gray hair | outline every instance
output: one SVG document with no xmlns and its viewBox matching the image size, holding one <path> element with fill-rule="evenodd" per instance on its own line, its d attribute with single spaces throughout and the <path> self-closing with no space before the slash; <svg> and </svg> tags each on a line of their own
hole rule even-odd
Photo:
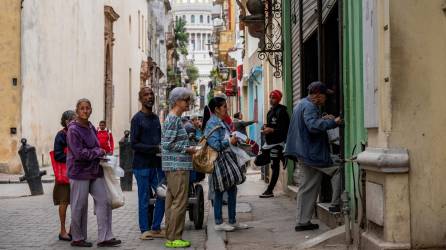
<svg viewBox="0 0 446 250">
<path fill-rule="evenodd" d="M 192 100 L 194 97 L 193 93 L 190 89 L 183 87 L 176 87 L 170 92 L 169 99 L 169 104 L 170 108 L 173 108 L 175 105 L 177 101 L 184 100 L 189 98 Z"/>
<path fill-rule="evenodd" d="M 89 104 L 90 108 L 92 106 L 90 100 L 89 100 L 86 98 L 82 98 L 78 100 L 76 104 L 76 110 L 78 109 L 80 104 L 84 102 Z"/>
</svg>

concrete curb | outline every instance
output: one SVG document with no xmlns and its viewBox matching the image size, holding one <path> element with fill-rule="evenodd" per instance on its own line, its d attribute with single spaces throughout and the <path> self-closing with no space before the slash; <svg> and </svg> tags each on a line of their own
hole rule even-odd
<svg viewBox="0 0 446 250">
<path fill-rule="evenodd" d="M 323 233 L 317 236 L 298 245 L 297 246 L 298 249 L 308 249 L 312 248 L 319 247 L 325 243 L 327 243 L 330 241 L 338 241 L 338 239 L 343 237 L 345 234 L 345 226 L 340 226 L 336 228 Z"/>
<path fill-rule="evenodd" d="M 205 246 L 205 249 L 214 250 L 225 250 L 226 248 L 227 239 L 226 232 L 222 231 L 215 231 L 214 226 L 215 224 L 213 208 L 211 204 L 211 202 L 209 202 L 209 210 L 206 229 L 206 234 L 207 238 Z"/>
<path fill-rule="evenodd" d="M 21 182 L 18 180 L 0 180 L 0 184 L 17 184 L 28 183 L 25 181 Z M 44 179 L 43 178 L 42 183 L 54 183 L 54 179 Z"/>
</svg>

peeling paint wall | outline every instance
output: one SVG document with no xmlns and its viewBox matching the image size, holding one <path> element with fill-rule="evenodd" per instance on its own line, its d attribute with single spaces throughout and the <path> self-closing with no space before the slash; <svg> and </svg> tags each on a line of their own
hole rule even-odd
<svg viewBox="0 0 446 250">
<path fill-rule="evenodd" d="M 0 172 L 12 172 L 16 173 L 20 172 L 21 167 L 17 152 L 20 142 L 20 116 L 21 94 L 20 65 L 20 14 L 20 0 L 2 0 L 0 3 L 0 105 L 1 109 L 0 120 Z M 17 134 L 11 134 L 11 128 L 16 128 Z M 13 78 L 17 79 L 16 85 L 13 84 Z"/>
<path fill-rule="evenodd" d="M 96 126 L 104 117 L 104 5 L 110 5 L 120 17 L 114 24 L 113 82 L 114 86 L 113 131 L 116 142 L 123 134 L 123 130 L 130 128 L 129 120 L 138 107 L 139 75 L 141 61 L 146 59 L 144 48 L 138 48 L 138 39 L 145 36 L 138 36 L 138 32 L 143 33 L 143 25 L 138 26 L 138 11 L 147 17 L 147 1 L 143 0 L 131 1 L 115 0 L 64 1 L 44 0 L 25 0 L 22 12 L 22 54 L 23 100 L 22 111 L 23 137 L 27 138 L 30 144 L 36 146 L 39 160 L 44 164 L 49 164 L 48 153 L 52 149 L 54 137 L 60 128 L 60 117 L 63 111 L 74 108 L 77 100 L 84 97 L 91 100 L 93 108 L 91 120 Z"/>
<path fill-rule="evenodd" d="M 442 8 L 446 1 L 438 0 L 425 1 L 407 0 L 391 0 L 390 5 L 391 84 L 392 131 L 389 138 L 390 147 L 400 147 L 409 149 L 410 161 L 409 183 L 410 191 L 411 236 L 413 248 L 444 247 L 446 231 L 446 197 L 444 193 L 446 186 L 445 178 L 446 174 L 445 162 L 446 120 L 445 110 L 446 104 L 445 92 L 446 66 L 445 62 L 446 54 L 446 15 Z"/>
</svg>

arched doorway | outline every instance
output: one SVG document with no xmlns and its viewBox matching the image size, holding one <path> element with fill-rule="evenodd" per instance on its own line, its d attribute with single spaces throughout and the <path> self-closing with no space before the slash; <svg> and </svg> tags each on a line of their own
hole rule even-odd
<svg viewBox="0 0 446 250">
<path fill-rule="evenodd" d="M 104 57 L 104 120 L 106 121 L 108 128 L 112 129 L 113 108 L 114 102 L 113 79 L 113 49 L 114 41 L 113 24 L 120 16 L 109 6 L 105 6 L 104 9 L 105 18 L 104 35 L 104 46 L 105 50 Z"/>
</svg>

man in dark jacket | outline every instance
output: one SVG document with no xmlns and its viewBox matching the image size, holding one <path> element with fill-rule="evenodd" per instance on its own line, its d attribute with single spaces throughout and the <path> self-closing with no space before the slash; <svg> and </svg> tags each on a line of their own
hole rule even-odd
<svg viewBox="0 0 446 250">
<path fill-rule="evenodd" d="M 314 205 L 319 194 L 323 173 L 332 176 L 333 192 L 333 198 L 332 203 L 337 202 L 340 192 L 339 177 L 338 168 L 334 166 L 330 155 L 330 151 L 327 130 L 335 128 L 342 122 L 341 118 L 330 115 L 321 116 L 320 107 L 324 105 L 327 97 L 330 92 L 322 82 L 313 82 L 308 86 L 309 94 L 307 97 L 302 99 L 294 109 L 291 124 L 291 128 L 288 135 L 285 156 L 298 160 L 298 166 L 303 170 L 303 179 L 297 195 L 297 224 L 294 230 L 299 231 L 318 229 L 318 224 L 311 224 L 311 219 L 314 212 Z"/>
<path fill-rule="evenodd" d="M 161 168 L 161 127 L 159 118 L 152 110 L 155 99 L 152 89 L 148 87 L 143 87 L 139 93 L 139 100 L 142 105 L 141 110 L 134 115 L 131 121 L 131 144 L 134 151 L 133 170 L 137 183 L 138 189 L 138 201 L 139 223 L 140 230 L 142 234 L 141 239 L 150 239 L 154 237 L 160 238 L 165 237 L 165 231 L 160 228 L 164 214 L 165 204 L 163 199 L 159 197 L 156 198 L 154 215 L 153 216 L 153 223 L 150 227 L 149 221 L 152 221 L 152 218 L 148 218 L 149 202 L 152 189 L 155 190 L 164 177 L 164 173 Z"/>
<path fill-rule="evenodd" d="M 289 123 L 290 121 L 286 106 L 279 104 L 282 98 L 282 94 L 279 90 L 275 90 L 270 93 L 270 102 L 271 108 L 267 115 L 267 122 L 264 126 L 261 132 L 265 137 L 265 145 L 261 146 L 265 153 L 269 150 L 272 162 L 271 168 L 272 170 L 272 176 L 269 184 L 267 189 L 259 198 L 269 198 L 274 196 L 273 191 L 278 179 L 280 172 L 280 162 L 284 161 L 283 154 L 283 150 L 285 143 L 288 131 Z"/>
</svg>

